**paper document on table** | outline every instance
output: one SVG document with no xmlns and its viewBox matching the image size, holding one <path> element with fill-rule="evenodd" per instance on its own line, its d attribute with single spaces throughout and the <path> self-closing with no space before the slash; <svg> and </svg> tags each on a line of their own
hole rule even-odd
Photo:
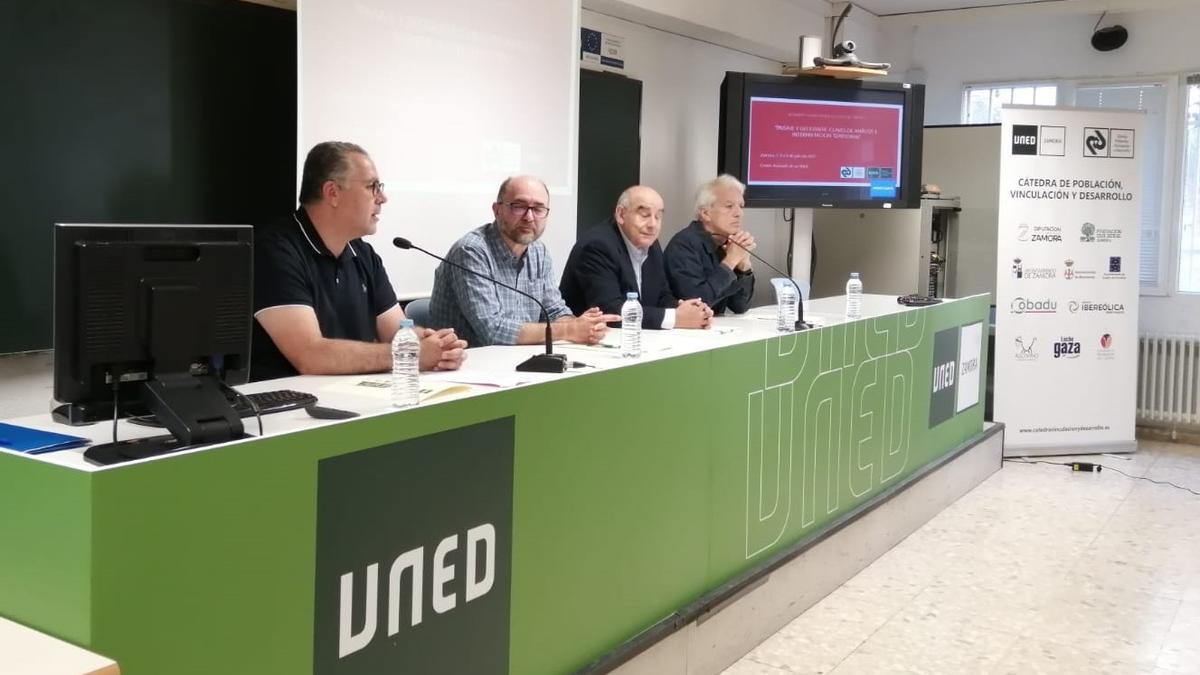
<svg viewBox="0 0 1200 675">
<path fill-rule="evenodd" d="M 463 368 L 455 371 L 440 371 L 421 374 L 421 382 L 451 382 L 461 384 L 506 388 L 513 387 L 531 381 L 526 373 L 514 371 L 499 371 L 480 369 Z"/>
<path fill-rule="evenodd" d="M 323 388 L 329 391 L 381 399 L 385 400 L 391 397 L 391 377 L 383 376 L 356 378 L 335 383 Z M 420 387 L 420 401 L 422 402 L 435 398 L 456 396 L 470 392 L 473 387 L 469 384 L 445 381 L 431 380 L 423 376 L 419 379 Z"/>
</svg>

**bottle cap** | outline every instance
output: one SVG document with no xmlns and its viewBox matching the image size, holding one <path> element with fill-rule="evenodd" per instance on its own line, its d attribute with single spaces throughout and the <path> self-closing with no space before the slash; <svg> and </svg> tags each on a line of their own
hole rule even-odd
<svg viewBox="0 0 1200 675">
<path fill-rule="evenodd" d="M 412 319 L 405 318 L 401 320 L 400 324 L 400 328 L 404 329 L 405 328 L 413 328 L 415 324 Z"/>
<path fill-rule="evenodd" d="M 634 292 L 627 292 L 625 297 L 629 300 L 634 300 L 638 299 L 638 293 Z"/>
</svg>

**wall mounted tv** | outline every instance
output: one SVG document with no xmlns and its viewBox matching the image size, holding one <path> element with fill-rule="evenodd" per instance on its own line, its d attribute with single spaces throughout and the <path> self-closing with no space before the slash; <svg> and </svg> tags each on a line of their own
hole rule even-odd
<svg viewBox="0 0 1200 675">
<path fill-rule="evenodd" d="M 924 112 L 924 85 L 837 79 L 818 76 L 789 77 L 727 72 L 721 88 L 718 164 L 719 172 L 732 174 L 747 185 L 745 199 L 747 207 L 876 208 L 920 208 L 921 149 Z"/>
</svg>

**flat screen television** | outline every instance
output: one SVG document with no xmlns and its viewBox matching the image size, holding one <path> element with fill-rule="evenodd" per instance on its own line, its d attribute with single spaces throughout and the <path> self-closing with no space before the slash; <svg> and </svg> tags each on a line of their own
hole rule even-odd
<svg viewBox="0 0 1200 675">
<path fill-rule="evenodd" d="M 817 76 L 786 77 L 734 72 L 727 72 L 721 86 L 718 163 L 718 172 L 731 174 L 746 184 L 746 207 L 869 208 L 920 208 L 921 147 L 924 116 L 924 85 L 841 79 Z"/>
</svg>

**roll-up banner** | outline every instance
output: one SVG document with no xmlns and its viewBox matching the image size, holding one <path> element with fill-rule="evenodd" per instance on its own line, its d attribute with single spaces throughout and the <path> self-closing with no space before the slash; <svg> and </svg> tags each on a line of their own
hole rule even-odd
<svg viewBox="0 0 1200 675">
<path fill-rule="evenodd" d="M 1142 113 L 1101 110 L 1005 106 L 1002 117 L 995 344 L 994 420 L 1006 423 L 1005 452 L 1006 456 L 1133 452 L 1137 353 L 1138 267 Z"/>
</svg>

